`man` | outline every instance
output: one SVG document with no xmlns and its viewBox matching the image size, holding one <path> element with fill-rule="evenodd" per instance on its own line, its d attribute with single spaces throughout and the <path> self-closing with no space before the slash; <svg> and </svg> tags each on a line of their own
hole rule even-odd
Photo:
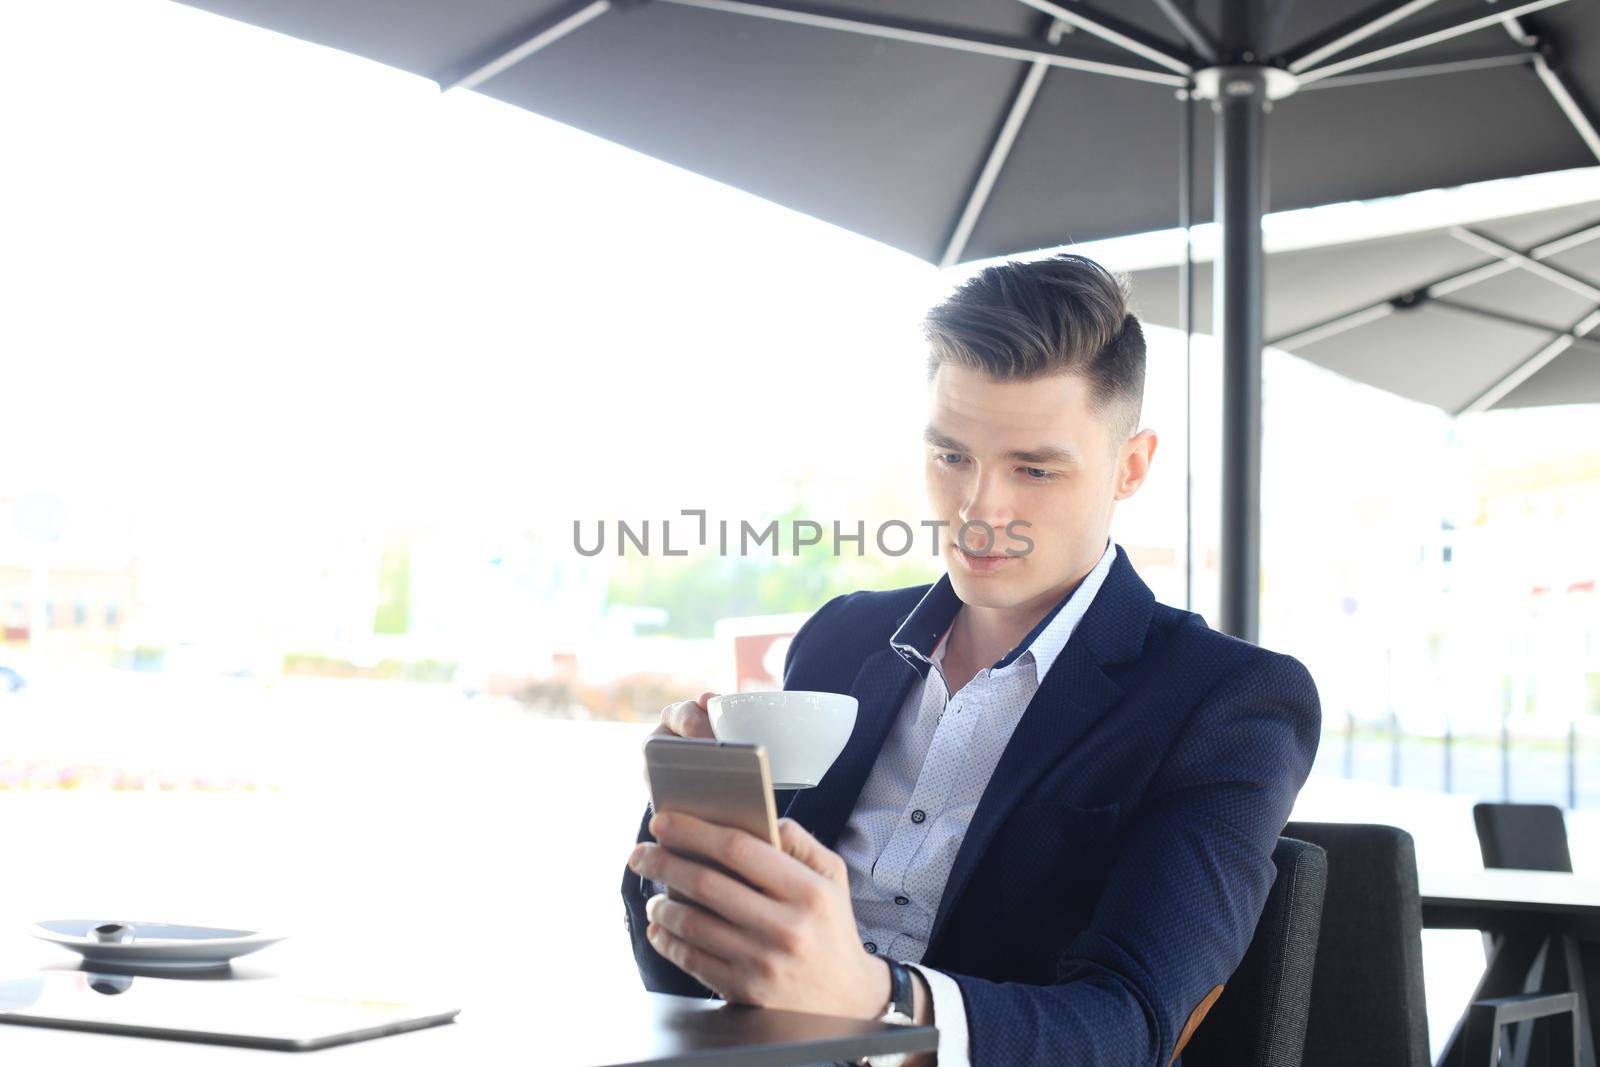
<svg viewBox="0 0 1600 1067">
<path fill-rule="evenodd" d="M 859 717 L 845 750 L 815 790 L 778 793 L 783 850 L 678 813 L 648 813 L 622 886 L 635 957 L 648 989 L 877 1019 L 909 985 L 916 1020 L 938 1026 L 940 1067 L 1051 1064 L 1168 1067 L 1242 959 L 1276 873 L 1270 854 L 1315 756 L 1321 718 L 1314 683 L 1298 662 L 1209 630 L 1199 616 L 1157 603 L 1108 533 L 1115 506 L 1146 481 L 1158 437 L 1138 427 L 1146 359 L 1142 332 L 1115 278 L 1083 256 L 992 266 L 962 286 L 924 321 L 930 346 L 926 478 L 948 574 L 930 587 L 851 594 L 826 603 L 794 637 L 785 667 L 784 688 L 854 693 Z M 658 733 L 711 737 L 702 697 L 665 708 Z M 709 855 L 748 880 L 754 889 L 683 856 Z M 683 887 L 707 912 L 665 899 L 662 885 Z"/>
</svg>

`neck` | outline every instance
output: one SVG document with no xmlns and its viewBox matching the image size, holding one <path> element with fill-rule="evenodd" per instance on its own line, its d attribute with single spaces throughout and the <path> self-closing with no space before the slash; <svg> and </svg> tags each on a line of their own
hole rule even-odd
<svg viewBox="0 0 1600 1067">
<path fill-rule="evenodd" d="M 1098 561 L 1098 556 L 1095 561 L 1075 573 L 1073 577 L 1023 604 L 1005 608 L 963 605 L 954 620 L 949 638 L 948 650 L 958 654 L 960 659 L 968 663 L 989 664 L 996 662 L 1012 649 L 1058 604 L 1075 591 Z"/>
</svg>

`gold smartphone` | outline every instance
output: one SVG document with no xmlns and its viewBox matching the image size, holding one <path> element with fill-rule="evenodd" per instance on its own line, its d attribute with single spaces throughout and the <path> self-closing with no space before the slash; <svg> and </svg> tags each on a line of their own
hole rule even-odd
<svg viewBox="0 0 1600 1067">
<path fill-rule="evenodd" d="M 685 812 L 712 823 L 743 830 L 780 849 L 774 795 L 766 750 L 760 744 L 660 736 L 649 738 L 644 745 L 646 769 L 654 812 Z M 684 853 L 688 857 L 744 882 L 739 876 L 706 857 Z M 668 899 L 696 903 L 677 890 L 668 887 Z"/>
</svg>

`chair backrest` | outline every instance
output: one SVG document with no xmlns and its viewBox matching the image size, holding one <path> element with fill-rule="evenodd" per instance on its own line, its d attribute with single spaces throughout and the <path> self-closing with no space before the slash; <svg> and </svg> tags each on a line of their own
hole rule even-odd
<svg viewBox="0 0 1600 1067">
<path fill-rule="evenodd" d="M 1562 809 L 1548 804 L 1484 803 L 1474 805 L 1473 814 L 1484 867 L 1569 872 L 1573 870 Z"/>
<path fill-rule="evenodd" d="M 1299 840 L 1280 837 L 1272 857 L 1278 872 L 1246 954 L 1182 1052 L 1182 1067 L 1299 1067 L 1306 1030 L 1327 866 L 1323 849 Z"/>
<path fill-rule="evenodd" d="M 1421 911 L 1414 843 L 1406 831 L 1384 825 L 1290 822 L 1283 833 L 1321 846 L 1327 856 L 1328 873 L 1303 1061 L 1305 1067 L 1430 1067 L 1422 962 Z"/>
</svg>

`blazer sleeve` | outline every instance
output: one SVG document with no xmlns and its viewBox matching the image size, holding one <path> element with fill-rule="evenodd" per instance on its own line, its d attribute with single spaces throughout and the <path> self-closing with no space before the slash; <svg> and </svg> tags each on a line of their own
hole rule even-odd
<svg viewBox="0 0 1600 1067">
<path fill-rule="evenodd" d="M 952 974 L 966 1002 L 972 1064 L 983 1067 L 1052 1063 L 1070 1067 L 1167 1067 L 1188 1019 L 1216 987 L 1226 983 L 1245 953 L 1275 877 L 1272 850 L 1311 767 L 1320 737 L 1320 710 L 1314 683 L 1302 664 L 1290 657 L 1257 651 L 1246 664 L 1227 675 L 1194 708 L 1161 764 L 1132 819 L 1090 922 L 1058 959 L 1056 983 L 1046 986 L 995 982 Z"/>
<path fill-rule="evenodd" d="M 636 964 L 646 989 L 655 992 L 707 998 L 717 996 L 714 992 L 656 952 L 645 936 L 648 923 L 644 905 L 656 891 L 656 886 L 624 866 L 621 889 L 624 906 L 625 925 L 629 935 Z M 809 654 L 819 631 L 819 621 L 847 597 L 837 597 L 824 604 L 797 631 L 785 656 L 784 683 L 787 687 L 797 659 L 804 653 Z M 655 841 L 647 826 L 653 813 L 649 803 L 641 820 L 635 843 Z M 781 811 L 784 794 L 779 794 Z"/>
</svg>

